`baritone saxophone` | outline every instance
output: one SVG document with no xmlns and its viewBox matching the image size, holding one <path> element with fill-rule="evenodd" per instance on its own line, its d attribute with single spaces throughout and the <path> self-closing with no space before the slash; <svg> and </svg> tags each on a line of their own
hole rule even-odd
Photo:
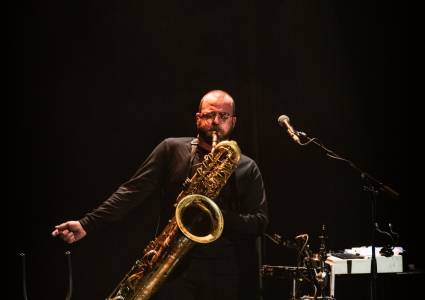
<svg viewBox="0 0 425 300">
<path fill-rule="evenodd" d="M 188 251 L 197 243 L 209 243 L 219 238 L 223 230 L 224 223 L 222 213 L 214 200 L 218 195 L 237 166 L 240 159 L 240 149 L 235 141 L 220 141 L 205 157 L 193 176 L 187 179 L 183 185 L 183 189 L 176 200 L 175 214 L 165 227 L 161 234 L 149 243 L 143 252 L 143 256 L 137 260 L 115 289 L 106 300 L 147 300 L 153 295 L 167 278 L 175 266 Z"/>
</svg>

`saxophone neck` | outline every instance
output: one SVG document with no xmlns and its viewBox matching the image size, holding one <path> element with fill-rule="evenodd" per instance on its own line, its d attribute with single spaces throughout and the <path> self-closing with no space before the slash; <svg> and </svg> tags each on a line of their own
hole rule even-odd
<svg viewBox="0 0 425 300">
<path fill-rule="evenodd" d="M 212 150 L 210 151 L 213 151 L 217 144 L 218 140 L 218 136 L 217 131 L 213 131 L 212 134 Z"/>
</svg>

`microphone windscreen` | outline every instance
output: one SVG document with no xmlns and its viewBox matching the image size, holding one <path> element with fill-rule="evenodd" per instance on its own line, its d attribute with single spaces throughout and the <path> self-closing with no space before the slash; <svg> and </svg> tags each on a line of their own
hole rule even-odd
<svg viewBox="0 0 425 300">
<path fill-rule="evenodd" d="M 285 115 L 281 115 L 280 117 L 279 115 L 278 121 L 279 125 L 283 127 L 285 126 L 285 123 L 283 122 L 288 121 L 289 123 L 289 117 Z"/>
</svg>

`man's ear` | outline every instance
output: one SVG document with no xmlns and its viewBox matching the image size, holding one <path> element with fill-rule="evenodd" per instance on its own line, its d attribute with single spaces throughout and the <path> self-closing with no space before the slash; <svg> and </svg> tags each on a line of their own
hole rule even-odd
<svg viewBox="0 0 425 300">
<path fill-rule="evenodd" d="M 198 112 L 197 112 L 194 117 L 195 121 L 197 122 L 199 119 L 201 114 Z"/>
<path fill-rule="evenodd" d="M 237 118 L 235 115 L 232 119 L 232 130 L 234 128 L 236 124 Z"/>
</svg>

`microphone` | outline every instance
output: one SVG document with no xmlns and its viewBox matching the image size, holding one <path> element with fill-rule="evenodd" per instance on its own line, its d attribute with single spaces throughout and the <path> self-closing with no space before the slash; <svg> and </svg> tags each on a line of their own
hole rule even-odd
<svg viewBox="0 0 425 300">
<path fill-rule="evenodd" d="M 296 242 L 292 240 L 284 238 L 281 235 L 277 234 L 270 235 L 266 233 L 265 232 L 265 236 L 269 238 L 271 241 L 280 246 L 286 247 L 289 248 L 297 248 L 298 246 Z"/>
<path fill-rule="evenodd" d="M 296 143 L 301 145 L 301 143 L 298 134 L 289 123 L 289 117 L 285 115 L 281 115 L 278 119 L 278 122 L 280 126 L 284 128 L 286 127 L 287 129 L 287 131 L 291 137 Z"/>
</svg>

